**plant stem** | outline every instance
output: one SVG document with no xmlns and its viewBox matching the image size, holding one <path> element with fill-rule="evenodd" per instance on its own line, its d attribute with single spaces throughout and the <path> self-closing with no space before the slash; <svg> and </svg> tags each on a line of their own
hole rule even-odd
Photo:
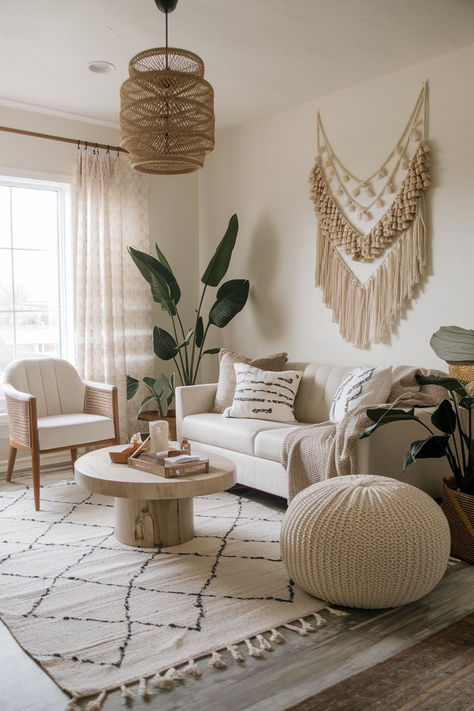
<svg viewBox="0 0 474 711">
<path fill-rule="evenodd" d="M 186 376 L 187 374 L 184 363 L 182 357 L 180 349 L 178 349 L 178 353 L 182 369 L 182 372 L 178 371 L 181 380 L 183 385 L 189 384 L 185 381 L 186 379 L 182 376 Z M 176 327 L 174 316 L 171 317 L 175 339 L 177 346 L 179 341 Z M 174 359 L 176 364 L 175 357 Z"/>
<path fill-rule="evenodd" d="M 200 360 L 200 357 L 195 371 L 194 370 L 194 363 L 196 347 L 196 337 L 197 325 L 200 315 L 205 293 L 207 288 L 207 284 L 204 284 L 204 287 L 202 291 L 196 317 L 196 326 L 194 331 L 193 340 L 192 351 L 191 366 L 191 370 L 192 384 L 195 384 L 198 369 Z M 203 340 L 201 346 L 201 351 L 205 340 L 205 336 L 203 336 Z"/>
<path fill-rule="evenodd" d="M 190 375 L 188 355 L 187 345 L 185 345 L 184 348 L 185 353 L 186 371 L 186 377 L 188 381 L 190 377 Z M 181 329 L 183 340 L 185 339 L 185 334 L 186 336 L 184 329 L 177 307 L 176 308 L 176 314 Z M 187 383 L 182 383 L 185 385 L 190 384 L 189 382 L 185 382 Z"/>
<path fill-rule="evenodd" d="M 201 359 L 202 359 L 202 353 L 205 342 L 207 335 L 207 333 L 211 324 L 209 320 L 206 327 L 206 328 L 204 332 L 202 343 L 200 348 L 198 360 L 197 362 L 193 380 L 192 384 L 195 384 L 195 382 Z"/>
<path fill-rule="evenodd" d="M 456 395 L 454 395 L 450 392 L 451 398 L 454 404 L 455 411 L 457 423 L 458 428 L 460 437 L 460 446 L 462 458 L 462 467 L 455 434 L 453 431 L 453 439 L 458 459 L 459 467 L 461 473 L 466 472 L 466 464 L 463 433 L 460 416 L 456 399 Z"/>
</svg>

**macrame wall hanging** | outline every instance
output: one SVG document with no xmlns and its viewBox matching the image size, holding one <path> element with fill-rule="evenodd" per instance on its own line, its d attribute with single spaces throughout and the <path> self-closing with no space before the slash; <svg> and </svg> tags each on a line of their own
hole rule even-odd
<svg viewBox="0 0 474 711">
<path fill-rule="evenodd" d="M 317 122 L 318 155 L 310 177 L 311 193 L 318 222 L 316 284 L 322 288 L 324 303 L 333 310 L 333 320 L 338 323 L 343 338 L 361 348 L 380 342 L 390 330 L 405 301 L 411 297 L 424 272 L 425 262 L 425 208 L 424 193 L 429 185 L 429 147 L 425 140 L 427 129 L 427 98 L 425 84 L 419 95 L 412 113 L 397 144 L 378 170 L 363 180 L 349 171 L 335 154 L 318 113 Z M 354 260 L 370 262 L 386 252 L 385 257 L 371 276 L 364 282 L 360 281 L 343 257 L 342 251 Z M 360 222 L 377 220 L 366 234 L 355 225 L 352 216 Z"/>
</svg>

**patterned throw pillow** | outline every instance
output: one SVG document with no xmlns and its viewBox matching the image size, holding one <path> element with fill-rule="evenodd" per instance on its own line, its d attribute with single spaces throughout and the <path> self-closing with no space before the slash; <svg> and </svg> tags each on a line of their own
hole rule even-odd
<svg viewBox="0 0 474 711">
<path fill-rule="evenodd" d="M 219 354 L 219 377 L 213 410 L 213 412 L 222 413 L 224 409 L 232 405 L 236 383 L 236 378 L 234 368 L 234 363 L 240 363 L 249 364 L 257 368 L 269 371 L 280 371 L 287 360 L 287 353 L 279 353 L 252 360 L 245 356 L 222 348 Z"/>
<path fill-rule="evenodd" d="M 277 372 L 267 371 L 241 363 L 236 363 L 234 367 L 236 376 L 236 386 L 232 406 L 223 411 L 226 417 L 263 419 L 281 422 L 295 422 L 294 409 L 294 401 L 302 376 L 302 371 L 283 371 Z"/>
<path fill-rule="evenodd" d="M 352 370 L 336 391 L 330 410 L 330 420 L 337 423 L 341 421 L 348 412 L 361 405 L 381 404 L 386 402 L 391 389 L 392 381 L 392 368 L 360 367 Z"/>
</svg>

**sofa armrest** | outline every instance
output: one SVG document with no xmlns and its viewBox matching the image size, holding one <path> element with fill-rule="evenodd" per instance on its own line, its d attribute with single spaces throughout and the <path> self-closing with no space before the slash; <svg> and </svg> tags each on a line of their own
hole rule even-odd
<svg viewBox="0 0 474 711">
<path fill-rule="evenodd" d="M 420 423 L 407 420 L 388 424 L 376 430 L 368 437 L 357 441 L 358 474 L 382 475 L 404 481 L 422 489 L 433 497 L 440 497 L 442 493 L 442 486 L 443 476 L 449 476 L 449 466 L 444 458 L 418 460 L 412 464 L 403 473 L 403 462 L 404 456 L 413 441 L 424 439 L 430 434 Z M 431 416 L 435 407 L 415 408 L 415 414 L 437 434 L 438 431 L 431 422 Z"/>
<path fill-rule="evenodd" d="M 217 388 L 217 382 L 210 384 L 204 384 L 188 386 L 177 386 L 175 393 L 176 421 L 177 435 L 178 443 L 181 440 L 182 420 L 188 415 L 196 414 L 210 411 L 213 405 Z"/>
</svg>

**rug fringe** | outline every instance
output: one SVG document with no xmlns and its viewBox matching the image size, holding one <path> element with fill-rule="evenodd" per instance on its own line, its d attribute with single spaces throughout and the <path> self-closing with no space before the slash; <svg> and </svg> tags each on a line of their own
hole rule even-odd
<svg viewBox="0 0 474 711">
<path fill-rule="evenodd" d="M 274 644 L 281 644 L 285 642 L 283 634 L 276 628 L 270 628 L 253 636 L 203 654 L 199 658 L 209 657 L 208 665 L 218 670 L 224 670 L 229 666 L 221 653 L 227 651 L 236 663 L 241 664 L 246 662 L 240 645 L 244 645 L 249 656 L 258 659 L 265 659 L 264 652 L 272 652 Z M 149 676 L 134 680 L 113 688 L 120 690 L 125 703 L 132 704 L 135 697 L 129 686 L 138 682 L 137 695 L 146 701 L 154 693 L 148 686 L 148 681 L 150 686 L 160 690 L 168 690 L 173 688 L 187 676 L 197 679 L 202 676 L 202 672 L 194 659 L 189 659 L 186 663 Z M 318 630 L 316 628 L 327 624 L 327 620 L 319 613 L 323 610 L 334 616 L 345 616 L 349 613 L 328 606 L 324 606 L 306 616 L 311 622 L 302 617 L 280 626 L 303 637 Z M 108 691 L 101 691 L 98 696 L 87 704 L 86 711 L 101 711 Z M 81 697 L 74 695 L 67 704 L 66 711 L 80 711 L 78 703 Z"/>
</svg>

